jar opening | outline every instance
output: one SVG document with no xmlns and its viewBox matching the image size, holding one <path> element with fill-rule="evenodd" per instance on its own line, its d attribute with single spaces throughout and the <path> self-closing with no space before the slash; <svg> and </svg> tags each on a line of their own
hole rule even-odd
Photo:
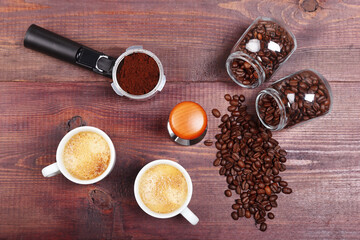
<svg viewBox="0 0 360 240">
<path fill-rule="evenodd" d="M 232 80 L 239 85 L 246 88 L 256 88 L 264 82 L 265 78 L 265 73 L 260 64 L 254 59 L 250 56 L 244 53 L 240 52 L 233 52 L 228 58 L 226 62 L 226 68 L 229 75 Z"/>
<path fill-rule="evenodd" d="M 280 130 L 284 128 L 287 122 L 286 110 L 284 104 L 281 99 L 278 92 L 273 89 L 265 89 L 259 93 L 256 99 L 256 112 L 259 119 L 262 124 L 268 129 L 274 131 Z"/>
</svg>

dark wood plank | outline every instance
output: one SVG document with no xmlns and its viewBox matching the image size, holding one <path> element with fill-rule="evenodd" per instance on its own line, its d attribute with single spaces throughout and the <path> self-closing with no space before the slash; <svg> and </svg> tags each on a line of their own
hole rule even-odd
<svg viewBox="0 0 360 240">
<path fill-rule="evenodd" d="M 59 1 L 37 0 L 33 1 L 2 0 L 0 6 L 0 239 L 228 239 L 232 238 L 297 239 L 359 239 L 360 189 L 360 123 L 359 82 L 360 30 L 359 13 L 360 1 L 310 0 L 288 1 L 253 0 L 231 1 L 167 1 L 163 0 L 151 1 Z M 224 63 L 231 48 L 249 24 L 259 15 L 275 17 L 284 22 L 296 35 L 299 49 L 274 76 L 275 80 L 303 68 L 315 68 L 330 81 L 334 96 L 334 107 L 331 114 L 298 127 L 274 133 L 275 137 L 288 152 L 287 170 L 283 175 L 295 192 L 288 196 L 281 195 L 278 208 L 274 211 L 276 218 L 269 222 L 268 230 L 265 234 L 255 229 L 253 219 L 233 221 L 230 216 L 232 199 L 223 195 L 226 185 L 225 180 L 218 175 L 218 169 L 212 166 L 216 151 L 214 147 L 205 147 L 202 143 L 189 147 L 183 147 L 171 142 L 166 131 L 166 124 L 169 112 L 179 101 L 190 100 L 200 103 L 209 114 L 209 130 L 205 139 L 212 139 L 217 132 L 218 120 L 210 117 L 211 108 L 216 107 L 225 112 L 224 93 L 245 94 L 250 112 L 254 113 L 253 103 L 256 93 L 270 83 L 254 90 L 245 90 L 233 84 L 225 72 Z M 157 54 L 163 63 L 168 82 L 162 92 L 149 102 L 134 102 L 117 96 L 110 87 L 111 80 L 25 48 L 22 42 L 26 30 L 32 22 L 112 56 L 118 56 L 130 45 L 141 45 Z M 112 173 L 104 180 L 94 185 L 82 186 L 71 183 L 62 176 L 46 179 L 41 176 L 41 169 L 54 161 L 57 144 L 68 130 L 80 124 L 96 126 L 107 132 L 114 142 L 117 153 L 117 163 Z M 133 193 L 133 182 L 138 171 L 149 161 L 165 158 L 177 161 L 187 169 L 193 180 L 194 194 L 189 206 L 200 218 L 200 223 L 194 228 L 180 216 L 166 220 L 155 219 L 145 214 L 136 204 Z"/>
<path fill-rule="evenodd" d="M 1 81 L 42 81 L 46 82 L 67 81 L 106 81 L 110 80 L 97 75 L 24 48 L 22 43 L 25 32 L 29 25 L 34 23 L 115 57 L 120 55 L 128 46 L 141 45 L 157 54 L 163 63 L 169 81 L 229 81 L 223 65 L 233 45 L 253 19 L 260 15 L 270 16 L 280 19 L 294 32 L 298 41 L 298 49 L 286 65 L 276 74 L 275 79 L 304 68 L 314 68 L 325 75 L 330 81 L 359 81 L 356 76 L 360 75 L 360 70 L 357 66 L 360 47 L 359 1 L 319 1 L 315 11 L 304 10 L 303 1 L 275 1 L 263 0 L 223 1 L 219 0 L 209 1 L 197 1 L 185 0 L 180 2 L 160 0 L 151 2 L 139 0 L 130 2 L 112 1 L 86 1 L 88 2 L 38 0 L 29 2 L 4 0 L 0 4 L 0 52 L 1 56 L 0 61 Z"/>
<path fill-rule="evenodd" d="M 218 175 L 218 169 L 212 166 L 216 151 L 214 147 L 207 147 L 202 143 L 189 147 L 183 147 L 171 142 L 166 131 L 166 123 L 170 109 L 180 101 L 191 100 L 200 103 L 209 115 L 209 130 L 205 139 L 212 139 L 216 133 L 219 120 L 210 116 L 211 108 L 216 107 L 224 112 L 227 104 L 223 99 L 224 92 L 245 94 L 251 113 L 257 90 L 245 90 L 230 83 L 206 82 L 168 83 L 162 92 L 147 102 L 135 102 L 116 96 L 108 83 L 85 83 L 1 82 L 0 90 L 0 238 L 85 239 L 202 239 L 243 238 L 290 239 L 346 239 L 357 238 L 359 233 L 358 222 L 360 199 L 360 170 L 359 166 L 360 146 L 359 126 L 360 103 L 354 100 L 359 95 L 357 82 L 335 82 L 331 84 L 334 95 L 334 108 L 330 115 L 310 122 L 305 125 L 274 133 L 275 137 L 288 152 L 287 170 L 283 175 L 295 192 L 288 196 L 281 195 L 278 208 L 274 211 L 276 218 L 270 222 L 266 234 L 255 229 L 253 220 L 233 221 L 230 216 L 233 198 L 227 198 L 222 194 L 226 187 L 225 180 Z M 104 180 L 94 185 L 82 186 L 71 183 L 62 176 L 46 179 L 41 176 L 41 169 L 55 160 L 56 146 L 68 129 L 68 120 L 79 115 L 86 124 L 101 128 L 113 139 L 117 153 L 117 163 L 112 173 Z M 138 170 L 149 161 L 164 158 L 177 161 L 187 169 L 193 180 L 194 194 L 189 206 L 200 218 L 200 223 L 194 228 L 180 216 L 166 220 L 155 219 L 145 214 L 136 204 L 133 193 L 133 183 Z M 100 206 L 99 201 L 106 202 Z"/>
</svg>

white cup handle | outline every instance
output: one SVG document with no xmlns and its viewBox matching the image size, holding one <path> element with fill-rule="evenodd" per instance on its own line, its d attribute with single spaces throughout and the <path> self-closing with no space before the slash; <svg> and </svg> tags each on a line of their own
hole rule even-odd
<svg viewBox="0 0 360 240">
<path fill-rule="evenodd" d="M 196 225 L 199 221 L 199 219 L 187 206 L 181 213 L 185 219 L 187 219 L 192 225 Z"/>
<path fill-rule="evenodd" d="M 57 164 L 58 163 L 54 163 L 42 169 L 42 173 L 44 177 L 51 177 L 56 175 L 60 173 L 60 170 Z"/>
</svg>

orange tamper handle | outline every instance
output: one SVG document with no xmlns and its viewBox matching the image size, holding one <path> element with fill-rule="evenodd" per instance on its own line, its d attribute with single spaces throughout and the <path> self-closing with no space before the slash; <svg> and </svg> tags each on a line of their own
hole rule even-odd
<svg viewBox="0 0 360 240">
<path fill-rule="evenodd" d="M 194 102 L 189 101 L 185 101 L 178 104 L 173 108 L 170 114 L 169 119 L 169 123 L 171 128 L 175 135 L 183 139 L 190 140 L 195 139 L 202 135 L 205 130 L 207 126 L 207 116 L 205 110 L 198 104 Z"/>
</svg>

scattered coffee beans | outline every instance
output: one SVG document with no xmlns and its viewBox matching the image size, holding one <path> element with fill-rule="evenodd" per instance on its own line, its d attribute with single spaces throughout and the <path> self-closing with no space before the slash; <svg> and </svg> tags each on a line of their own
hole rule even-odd
<svg viewBox="0 0 360 240">
<path fill-rule="evenodd" d="M 225 190 L 225 192 L 224 192 L 226 197 L 231 197 L 232 196 L 232 192 L 229 190 Z"/>
<path fill-rule="evenodd" d="M 216 141 L 215 146 L 218 150 L 213 165 L 220 167 L 219 174 L 225 176 L 228 188 L 224 193 L 226 197 L 232 197 L 232 191 L 236 192 L 237 198 L 232 206 L 233 211 L 230 216 L 235 220 L 243 217 L 250 218 L 252 215 L 262 232 L 267 230 L 266 217 L 272 219 L 276 216 L 270 212 L 266 215 L 266 211 L 270 210 L 277 207 L 278 194 L 282 192 L 288 194 L 292 192 L 287 183 L 278 174 L 286 169 L 285 165 L 286 159 L 286 151 L 280 147 L 277 141 L 273 138 L 270 130 L 266 129 L 258 123 L 252 120 L 250 115 L 247 112 L 247 107 L 241 103 L 246 100 L 243 95 L 237 95 L 231 97 L 228 93 L 224 97 L 235 109 L 228 114 L 221 116 L 220 133 L 215 135 Z"/>
<path fill-rule="evenodd" d="M 213 109 L 212 112 L 213 116 L 217 118 L 219 118 L 221 115 L 220 111 L 217 109 Z"/>
<path fill-rule="evenodd" d="M 231 96 L 229 94 L 225 94 L 224 96 L 225 100 L 230 101 L 231 100 Z"/>
<path fill-rule="evenodd" d="M 279 130 L 285 127 L 289 127 L 301 122 L 309 120 L 329 113 L 332 101 L 331 98 L 331 90 L 325 79 L 314 72 L 310 70 L 303 70 L 278 81 L 273 84 L 267 89 L 264 90 L 259 93 L 256 104 L 258 116 L 266 126 L 271 129 Z"/>
<path fill-rule="evenodd" d="M 263 222 L 262 224 L 261 222 L 260 229 L 262 231 L 266 231 L 267 227 L 267 224 Z"/>
<path fill-rule="evenodd" d="M 287 30 L 272 19 L 259 17 L 254 22 L 246 32 L 242 36 L 233 48 L 232 53 L 238 53 L 243 57 L 234 56 L 229 64 L 230 69 L 237 82 L 241 83 L 242 85 L 255 87 L 271 78 L 272 75 L 287 58 L 295 51 L 296 45 L 295 37 Z M 249 63 L 251 62 L 255 67 L 255 68 Z M 259 84 L 260 77 L 262 79 Z M 258 72 L 254 69 L 257 68 Z"/>
<path fill-rule="evenodd" d="M 238 220 L 239 218 L 237 211 L 235 211 L 231 213 L 231 217 L 235 220 Z"/>
<path fill-rule="evenodd" d="M 204 143 L 204 145 L 208 146 L 212 146 L 213 142 L 210 140 L 205 140 Z"/>
</svg>

